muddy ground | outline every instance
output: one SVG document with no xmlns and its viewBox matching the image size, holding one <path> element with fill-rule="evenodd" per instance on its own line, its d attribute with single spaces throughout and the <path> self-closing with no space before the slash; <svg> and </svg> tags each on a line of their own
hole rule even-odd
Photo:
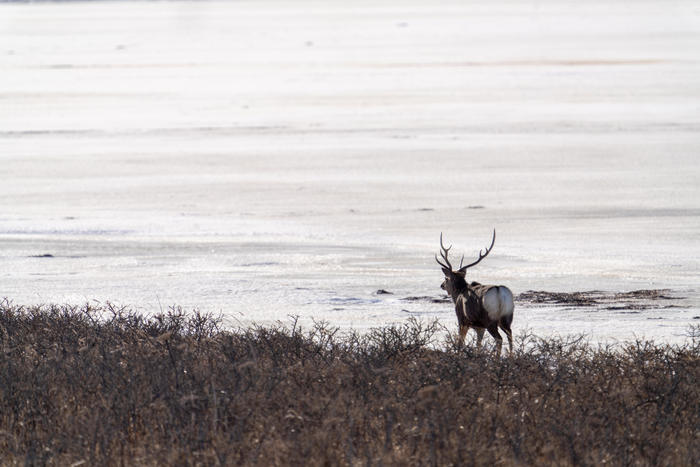
<svg viewBox="0 0 700 467">
<path fill-rule="evenodd" d="M 558 292 L 529 290 L 515 296 L 516 305 L 527 307 L 547 305 L 571 308 L 579 308 L 588 307 L 603 310 L 637 312 L 643 310 L 678 308 L 684 308 L 683 303 L 684 297 L 676 295 L 669 289 L 643 289 L 625 292 L 612 292 L 596 290 L 569 292 Z M 445 303 L 452 302 L 447 295 L 441 296 L 409 296 L 399 299 L 404 302 Z M 377 294 L 393 294 L 383 289 L 377 291 Z"/>
</svg>

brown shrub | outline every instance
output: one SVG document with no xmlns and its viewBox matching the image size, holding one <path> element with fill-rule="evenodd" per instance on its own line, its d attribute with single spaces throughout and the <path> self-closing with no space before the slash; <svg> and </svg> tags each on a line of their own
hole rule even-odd
<svg viewBox="0 0 700 467">
<path fill-rule="evenodd" d="M 128 310 L 112 307 L 24 307 L 0 303 L 0 457 L 4 464 L 67 465 L 84 461 L 85 465 L 356 465 L 363 464 L 414 465 L 581 465 L 698 465 L 700 429 L 700 346 L 695 338 L 681 348 L 641 341 L 614 348 L 594 347 L 579 340 L 521 338 L 513 356 L 500 358 L 473 348 L 457 349 L 451 339 L 436 343 L 439 325 L 411 320 L 400 326 L 384 327 L 365 334 L 342 334 L 322 323 L 306 331 L 297 326 L 257 327 L 235 331 L 221 330 L 217 318 L 176 309 L 149 319 Z"/>
</svg>

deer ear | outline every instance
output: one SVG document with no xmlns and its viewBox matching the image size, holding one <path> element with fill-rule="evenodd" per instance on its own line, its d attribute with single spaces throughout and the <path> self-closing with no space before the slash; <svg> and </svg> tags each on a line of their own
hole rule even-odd
<svg viewBox="0 0 700 467">
<path fill-rule="evenodd" d="M 449 269 L 443 267 L 442 270 L 445 276 L 448 277 L 451 275 L 452 275 L 452 271 Z"/>
</svg>

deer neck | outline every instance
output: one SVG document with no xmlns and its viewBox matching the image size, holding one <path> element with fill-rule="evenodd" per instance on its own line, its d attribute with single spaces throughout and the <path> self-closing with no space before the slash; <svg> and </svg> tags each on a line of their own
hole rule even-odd
<svg viewBox="0 0 700 467">
<path fill-rule="evenodd" d="M 468 282 L 467 284 L 465 280 L 464 285 L 460 284 L 450 293 L 452 299 L 455 303 L 460 295 L 462 295 L 466 294 L 469 288 Z"/>
</svg>

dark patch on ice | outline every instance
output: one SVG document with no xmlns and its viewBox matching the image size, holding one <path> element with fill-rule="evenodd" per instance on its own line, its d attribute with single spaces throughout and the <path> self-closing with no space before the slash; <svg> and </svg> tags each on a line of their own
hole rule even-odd
<svg viewBox="0 0 700 467">
<path fill-rule="evenodd" d="M 46 259 L 57 258 L 62 258 L 75 259 L 86 258 L 86 256 L 84 255 L 55 255 L 47 253 L 48 254 L 33 255 L 27 256 L 30 258 Z"/>
<path fill-rule="evenodd" d="M 450 299 L 446 297 L 420 296 L 410 296 L 399 299 L 403 301 L 414 302 L 419 302 L 440 303 L 447 303 L 451 301 Z"/>
<path fill-rule="evenodd" d="M 384 289 L 379 289 L 374 293 L 377 295 L 393 295 L 393 293 Z"/>
<path fill-rule="evenodd" d="M 419 212 L 430 212 L 436 210 L 433 208 L 419 208 L 415 210 Z"/>
<path fill-rule="evenodd" d="M 343 305 L 370 304 L 380 303 L 380 299 L 365 299 L 354 297 L 334 297 L 329 300 L 330 304 Z"/>
<path fill-rule="evenodd" d="M 635 291 L 618 293 L 614 294 L 614 298 L 619 299 L 626 299 L 630 298 L 658 300 L 659 299 L 668 300 L 686 298 L 684 297 L 674 297 L 670 295 L 671 290 L 667 289 L 646 289 L 642 290 L 637 290 Z"/>
<path fill-rule="evenodd" d="M 570 307 L 582 307 L 595 308 L 599 310 L 604 310 L 624 312 L 637 312 L 645 310 L 656 310 L 682 307 L 676 304 L 663 304 L 659 301 L 682 300 L 686 297 L 673 296 L 670 289 L 643 289 L 626 292 L 606 292 L 597 290 L 577 292 L 559 292 L 537 291 L 530 290 L 522 293 L 516 297 L 516 301 L 525 304 L 552 305 L 562 305 Z"/>
<path fill-rule="evenodd" d="M 241 267 L 245 267 L 264 266 L 271 266 L 278 265 L 281 263 L 277 262 L 257 262 L 253 263 L 250 263 L 242 264 Z"/>
<path fill-rule="evenodd" d="M 403 309 L 400 311 L 407 313 L 415 315 L 435 315 L 443 313 L 442 311 L 412 311 L 407 309 Z"/>
<path fill-rule="evenodd" d="M 599 291 L 577 292 L 568 293 L 564 292 L 558 292 L 536 291 L 531 290 L 522 293 L 516 297 L 516 301 L 538 304 L 563 304 L 579 306 L 587 306 L 599 304 L 597 297 L 603 293 Z"/>
<path fill-rule="evenodd" d="M 613 311 L 618 310 L 637 310 L 660 309 L 665 309 L 682 308 L 681 306 L 675 305 L 660 306 L 660 305 L 653 303 L 641 303 L 637 304 L 630 303 L 626 304 L 606 307 L 605 309 Z"/>
<path fill-rule="evenodd" d="M 700 316 L 694 316 L 692 319 L 696 320 L 700 320 Z"/>
<path fill-rule="evenodd" d="M 619 305 L 609 306 L 605 307 L 605 310 L 615 311 L 622 310 L 645 310 L 655 308 L 659 308 L 652 304 L 625 304 L 623 305 Z"/>
<path fill-rule="evenodd" d="M 484 209 L 486 207 L 482 205 L 471 205 L 467 207 L 467 209 L 476 210 L 480 209 Z"/>
</svg>

